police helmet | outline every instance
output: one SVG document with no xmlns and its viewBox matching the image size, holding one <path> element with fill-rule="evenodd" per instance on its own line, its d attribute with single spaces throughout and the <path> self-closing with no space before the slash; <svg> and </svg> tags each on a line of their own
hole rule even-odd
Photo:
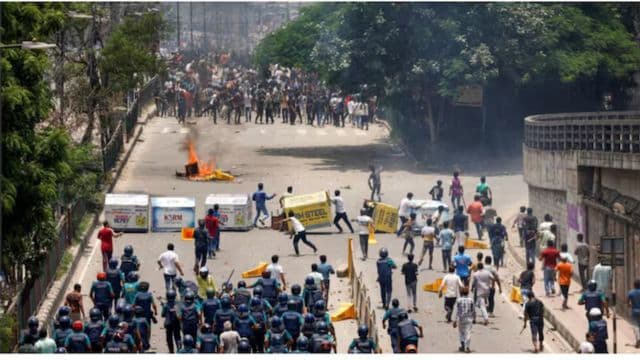
<svg viewBox="0 0 640 360">
<path fill-rule="evenodd" d="M 308 338 L 304 336 L 299 336 L 296 342 L 297 348 L 299 350 L 308 350 L 309 345 Z"/>
<path fill-rule="evenodd" d="M 215 290 L 212 288 L 210 287 L 206 289 L 206 295 L 207 299 L 213 299 L 215 296 Z"/>
<path fill-rule="evenodd" d="M 251 348 L 250 341 L 246 338 L 242 337 L 244 338 L 241 338 L 238 344 L 238 352 L 241 353 L 249 353 L 251 352 Z"/>
<path fill-rule="evenodd" d="M 117 327 L 120 320 L 119 316 L 114 314 L 110 316 L 108 320 L 109 327 L 115 328 Z"/>
<path fill-rule="evenodd" d="M 276 316 L 273 316 L 270 321 L 271 325 L 271 328 L 277 329 L 278 328 L 282 325 L 282 321 L 280 317 Z"/>
<path fill-rule="evenodd" d="M 133 309 L 131 305 L 130 304 L 126 304 L 123 308 L 122 310 L 122 314 L 124 319 L 129 319 L 132 317 L 133 313 Z"/>
<path fill-rule="evenodd" d="M 262 303 L 260 299 L 256 298 L 252 298 L 250 302 L 251 307 L 253 307 L 260 306 Z"/>
<path fill-rule="evenodd" d="M 326 334 L 328 331 L 328 327 L 326 322 L 324 321 L 319 321 L 317 324 L 316 328 L 319 334 Z"/>
<path fill-rule="evenodd" d="M 39 325 L 39 321 L 35 316 L 31 316 L 28 320 L 28 326 L 30 329 L 37 328 Z"/>
<path fill-rule="evenodd" d="M 126 280 L 128 281 L 126 282 L 134 282 L 138 281 L 138 275 L 136 271 L 131 271 L 127 276 Z"/>
<path fill-rule="evenodd" d="M 309 313 L 307 313 L 304 318 L 305 323 L 314 323 L 315 321 L 315 316 L 313 314 Z"/>
<path fill-rule="evenodd" d="M 102 281 L 106 280 L 107 278 L 106 273 L 104 272 L 98 272 L 97 275 L 97 280 Z"/>
<path fill-rule="evenodd" d="M 193 302 L 195 299 L 195 295 L 191 290 L 187 290 L 184 296 L 185 303 L 193 303 Z"/>
<path fill-rule="evenodd" d="M 247 313 L 249 310 L 246 304 L 240 304 L 238 307 L 238 312 L 241 313 Z"/>
<path fill-rule="evenodd" d="M 363 324 L 358 327 L 358 335 L 363 338 L 367 336 L 369 331 L 368 326 Z"/>
<path fill-rule="evenodd" d="M 288 299 L 288 295 L 285 293 L 280 293 L 278 296 L 278 302 L 283 305 L 287 303 Z"/>
<path fill-rule="evenodd" d="M 597 288 L 597 282 L 594 280 L 590 280 L 588 284 L 588 289 L 591 291 L 595 291 Z"/>
<path fill-rule="evenodd" d="M 293 295 L 300 295 L 301 291 L 301 286 L 299 284 L 295 284 L 291 286 L 291 291 Z"/>
<path fill-rule="evenodd" d="M 305 279 L 305 285 L 310 286 L 314 285 L 315 283 L 315 281 L 313 277 L 309 276 L 308 275 Z"/>
<path fill-rule="evenodd" d="M 60 318 L 58 321 L 60 328 L 65 329 L 69 328 L 71 325 L 71 321 L 70 317 L 65 315 L 65 316 L 60 317 Z"/>
<path fill-rule="evenodd" d="M 388 252 L 387 248 L 381 248 L 379 252 L 379 256 L 382 258 L 387 258 L 388 256 Z"/>
<path fill-rule="evenodd" d="M 297 305 L 298 305 L 296 301 L 292 299 L 287 302 L 287 309 L 290 311 L 295 311 L 297 309 Z"/>
<path fill-rule="evenodd" d="M 186 335 L 185 335 L 183 339 L 183 343 L 184 347 L 191 348 L 195 347 L 194 346 L 194 340 L 192 336 L 188 334 Z"/>
<path fill-rule="evenodd" d="M 237 288 L 246 288 L 246 282 L 242 280 L 239 280 L 237 284 Z"/>
<path fill-rule="evenodd" d="M 229 309 L 231 306 L 231 300 L 229 296 L 225 294 L 225 295 L 221 297 L 220 302 L 222 310 L 223 309 Z"/>
<path fill-rule="evenodd" d="M 253 289 L 253 295 L 255 296 L 259 296 L 261 297 L 263 293 L 263 290 L 261 286 L 258 286 Z"/>
<path fill-rule="evenodd" d="M 67 352 L 66 348 L 62 347 L 60 347 L 56 349 L 56 353 L 67 353 Z"/>
<path fill-rule="evenodd" d="M 101 319 L 102 313 L 100 310 L 100 309 L 94 307 L 94 308 L 91 309 L 89 313 L 89 316 L 92 321 L 97 321 Z"/>
<path fill-rule="evenodd" d="M 205 323 L 201 326 L 201 332 L 207 334 L 205 333 L 210 333 L 212 330 L 211 324 Z"/>
<path fill-rule="evenodd" d="M 59 308 L 57 316 L 60 318 L 64 316 L 68 316 L 70 314 L 71 310 L 69 306 L 63 306 Z"/>
<path fill-rule="evenodd" d="M 206 278 L 208 276 L 209 272 L 208 268 L 206 266 L 199 268 L 199 275 L 204 278 Z"/>
<path fill-rule="evenodd" d="M 166 294 L 166 297 L 168 301 L 175 301 L 177 294 L 175 290 L 171 289 L 169 289 Z"/>
<path fill-rule="evenodd" d="M 125 299 L 123 298 L 122 298 L 117 301 L 115 309 L 116 314 L 122 314 L 122 311 L 124 307 L 127 303 Z"/>
<path fill-rule="evenodd" d="M 133 247 L 130 245 L 126 245 L 124 249 L 124 254 L 129 257 L 133 255 L 134 251 Z"/>
<path fill-rule="evenodd" d="M 118 266 L 118 260 L 115 258 L 111 258 L 108 263 L 110 269 L 116 269 Z"/>
<path fill-rule="evenodd" d="M 399 318 L 401 321 L 404 320 L 408 319 L 408 314 L 404 311 L 399 314 Z"/>
<path fill-rule="evenodd" d="M 326 305 L 324 300 L 317 300 L 314 304 L 314 309 L 319 311 L 323 311 L 326 309 Z"/>
</svg>

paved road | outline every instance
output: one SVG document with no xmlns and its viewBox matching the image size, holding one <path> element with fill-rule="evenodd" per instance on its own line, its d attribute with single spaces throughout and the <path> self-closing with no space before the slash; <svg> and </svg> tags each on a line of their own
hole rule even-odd
<svg viewBox="0 0 640 360">
<path fill-rule="evenodd" d="M 417 170 L 409 160 L 390 146 L 386 129 L 375 124 L 369 131 L 346 128 L 275 125 L 214 125 L 200 118 L 196 124 L 181 128 L 173 118 L 154 118 L 145 127 L 141 141 L 134 150 L 114 192 L 142 192 L 154 195 L 194 196 L 197 201 L 197 217 L 204 216 L 204 199 L 208 193 L 224 193 L 253 192 L 258 182 L 265 182 L 266 191 L 282 194 L 288 185 L 292 185 L 296 194 L 338 189 L 342 190 L 349 215 L 355 217 L 363 199 L 369 195 L 366 184 L 368 163 L 375 162 L 385 166 L 382 180 L 383 200 L 395 205 L 407 191 L 413 191 L 418 198 L 426 198 L 428 190 L 436 179 L 448 180 L 449 175 L 435 174 Z M 208 260 L 208 266 L 220 284 L 235 267 L 234 283 L 239 280 L 241 272 L 269 259 L 272 254 L 280 254 L 289 284 L 302 283 L 312 263 L 318 258 L 302 244 L 302 257 L 294 257 L 289 236 L 269 230 L 256 230 L 248 232 L 223 232 L 218 260 Z M 163 295 L 163 278 L 154 263 L 169 241 L 176 243 L 176 249 L 187 269 L 193 268 L 193 243 L 180 240 L 178 233 L 150 233 L 146 234 L 128 234 L 115 240 L 115 253 L 120 254 L 125 244 L 131 244 L 142 261 L 141 278 L 150 282 L 156 295 Z M 530 348 L 529 334 L 517 335 L 521 325 L 510 303 L 500 302 L 496 311 L 497 317 L 485 331 L 474 330 L 472 349 L 479 352 L 523 352 Z M 420 352 L 450 352 L 456 350 L 457 333 L 443 322 L 442 305 L 436 296 L 420 292 L 420 310 L 416 317 L 425 327 L 426 338 L 420 344 Z M 182 149 L 187 133 L 193 130 L 198 132 L 198 151 L 201 157 L 214 156 L 219 167 L 239 175 L 234 183 L 210 182 L 192 182 L 176 178 L 175 171 L 183 171 L 187 156 Z M 526 199 L 526 188 L 520 175 L 490 177 L 499 211 L 510 211 Z M 336 234 L 333 228 L 330 234 L 312 234 L 310 238 L 335 266 L 346 263 L 346 236 Z M 95 243 L 87 248 L 71 283 L 81 282 L 86 293 L 100 266 L 100 255 Z M 402 242 L 391 235 L 379 234 L 379 244 L 369 251 L 375 254 L 382 245 L 390 248 L 391 256 L 401 263 L 400 253 Z M 350 340 L 355 334 L 355 321 L 346 321 L 337 325 L 339 351 L 344 352 Z M 364 264 L 358 260 L 356 264 L 358 271 L 364 271 L 373 291 L 373 304 L 379 300 L 373 259 Z M 348 300 L 348 286 L 345 281 L 334 279 L 330 307 Z M 163 330 L 156 326 L 153 333 L 152 350 L 166 353 Z M 396 273 L 394 297 L 400 295 L 404 305 L 404 293 L 400 277 Z M 423 271 L 420 276 L 421 283 L 443 274 Z M 477 179 L 464 178 L 464 185 L 469 188 Z M 269 210 L 277 211 L 277 203 L 269 203 Z M 438 256 L 434 264 L 442 264 Z"/>
</svg>

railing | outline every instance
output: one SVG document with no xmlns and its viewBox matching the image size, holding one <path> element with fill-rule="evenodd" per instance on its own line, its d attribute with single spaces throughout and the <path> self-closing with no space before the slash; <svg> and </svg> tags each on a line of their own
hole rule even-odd
<svg viewBox="0 0 640 360">
<path fill-rule="evenodd" d="M 371 304 L 371 300 L 368 293 L 368 290 L 362 278 L 362 273 L 356 276 L 354 266 L 353 268 L 354 261 L 353 242 L 350 238 L 349 243 L 349 259 L 350 279 L 352 299 L 353 299 L 356 312 L 356 316 L 359 324 L 367 325 L 369 329 L 369 336 L 378 344 L 380 344 L 378 335 L 375 311 Z"/>
<path fill-rule="evenodd" d="M 130 139 L 133 135 L 133 131 L 140 115 L 140 112 L 154 100 L 155 94 L 159 87 L 162 83 L 160 78 L 157 74 L 145 84 L 138 94 L 137 98 L 136 98 L 125 116 L 126 143 L 128 143 Z"/>
<path fill-rule="evenodd" d="M 104 145 L 103 150 L 103 168 L 105 176 L 110 170 L 114 168 L 118 160 L 119 155 L 122 150 L 124 145 L 123 130 L 123 123 L 121 120 L 117 125 L 109 141 Z"/>
<path fill-rule="evenodd" d="M 634 111 L 627 112 L 599 112 L 532 115 L 525 118 L 525 138 L 524 142 L 527 147 L 542 150 L 569 151 L 577 150 L 620 153 L 640 153 L 640 112 Z"/>
</svg>

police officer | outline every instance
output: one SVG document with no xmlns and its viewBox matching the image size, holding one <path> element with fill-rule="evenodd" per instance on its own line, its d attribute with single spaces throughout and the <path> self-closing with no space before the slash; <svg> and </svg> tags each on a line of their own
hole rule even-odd
<svg viewBox="0 0 640 360">
<path fill-rule="evenodd" d="M 173 289 L 169 289 L 166 293 L 167 303 L 162 304 L 162 309 L 161 316 L 165 318 L 164 325 L 167 345 L 170 353 L 174 353 L 174 341 L 175 343 L 175 348 L 179 349 L 181 348 L 181 344 L 180 323 L 178 317 L 178 308 L 176 301 L 177 294 Z"/>
<path fill-rule="evenodd" d="M 107 277 L 107 281 L 111 284 L 112 289 L 114 293 L 114 297 L 113 301 L 114 311 L 118 300 L 121 296 L 121 293 L 124 281 L 124 275 L 118 267 L 118 260 L 115 258 L 111 258 L 108 264 L 108 268 L 106 272 Z"/>
<path fill-rule="evenodd" d="M 134 308 L 128 304 L 123 307 L 122 314 L 122 320 L 119 326 L 131 339 L 126 339 L 126 341 L 133 341 L 135 346 L 138 347 L 139 343 L 140 343 L 140 339 L 137 332 L 133 322 Z"/>
<path fill-rule="evenodd" d="M 594 307 L 589 310 L 589 334 L 594 338 L 593 345 L 596 353 L 608 353 L 607 345 L 608 333 L 607 324 L 606 320 L 602 318 L 602 312 L 598 307 Z"/>
<path fill-rule="evenodd" d="M 407 313 L 402 313 L 400 316 L 401 321 L 398 324 L 398 342 L 400 346 L 400 351 L 404 353 L 409 352 L 408 349 L 412 344 L 417 350 L 418 342 L 418 337 L 421 338 L 423 337 L 423 328 L 414 320 L 409 318 Z M 416 330 L 417 327 L 419 330 L 419 336 Z"/>
<path fill-rule="evenodd" d="M 212 288 L 207 288 L 206 293 L 206 299 L 202 302 L 201 307 L 203 315 L 204 322 L 212 326 L 213 326 L 214 322 L 214 317 L 216 313 L 221 307 L 220 300 L 215 297 L 215 290 Z"/>
<path fill-rule="evenodd" d="M 313 314 L 316 320 L 316 327 L 321 320 L 326 324 L 329 329 L 330 333 L 335 337 L 335 330 L 331 322 L 331 318 L 328 312 L 326 312 L 326 305 L 324 300 L 319 300 L 315 302 L 314 307 Z"/>
<path fill-rule="evenodd" d="M 149 350 L 150 346 L 149 340 L 150 338 L 151 326 L 146 316 L 145 311 L 142 307 L 138 306 L 134 306 L 134 316 L 132 320 L 132 325 L 137 335 L 139 342 L 138 346 L 141 353 L 145 351 Z"/>
<path fill-rule="evenodd" d="M 601 313 L 606 310 L 606 316 L 609 317 L 609 311 L 607 302 L 604 293 L 601 291 L 597 290 L 597 284 L 595 280 L 590 280 L 588 284 L 588 289 L 583 293 L 579 299 L 578 304 L 585 306 L 586 314 L 588 321 L 590 321 L 589 311 L 593 308 L 598 308 Z"/>
<path fill-rule="evenodd" d="M 71 320 L 69 316 L 64 316 L 59 319 L 59 327 L 54 330 L 54 335 L 53 337 L 56 342 L 56 346 L 59 348 L 64 347 L 66 338 L 72 333 L 71 324 Z"/>
<path fill-rule="evenodd" d="M 53 322 L 53 329 L 55 330 L 59 328 L 59 320 L 64 316 L 70 316 L 71 311 L 71 307 L 64 305 L 66 306 L 61 306 L 58 310 L 55 318 Z"/>
<path fill-rule="evenodd" d="M 250 315 L 256 322 L 253 328 L 253 336 L 254 337 L 250 338 L 252 350 L 255 353 L 264 353 L 264 340 L 266 329 L 267 317 L 262 304 L 262 300 L 258 298 L 254 297 L 251 301 Z"/>
<path fill-rule="evenodd" d="M 201 326 L 201 331 L 197 339 L 196 346 L 199 353 L 215 353 L 219 352 L 220 344 L 219 337 L 212 332 L 212 326 L 206 323 Z"/>
<path fill-rule="evenodd" d="M 99 272 L 97 275 L 97 280 L 93 282 L 90 292 L 90 296 L 93 302 L 95 307 L 101 311 L 103 319 L 108 319 L 110 313 L 110 309 L 112 305 L 112 301 L 115 296 L 112 288 L 110 283 L 106 281 L 107 277 L 105 272 Z"/>
<path fill-rule="evenodd" d="M 124 253 L 121 257 L 120 264 L 120 270 L 123 274 L 126 280 L 128 274 L 134 271 L 138 271 L 140 266 L 137 256 L 134 255 L 134 250 L 131 245 L 127 245 L 124 249 Z"/>
<path fill-rule="evenodd" d="M 145 281 L 139 283 L 137 295 L 135 296 L 134 305 L 143 308 L 144 315 L 149 323 L 157 323 L 156 317 L 158 312 L 156 304 L 153 295 L 149 290 L 149 283 Z"/>
<path fill-rule="evenodd" d="M 299 284 L 293 284 L 291 287 L 291 295 L 289 295 L 289 302 L 293 301 L 296 304 L 295 311 L 301 314 L 304 312 L 304 299 L 301 295 L 302 290 Z"/>
<path fill-rule="evenodd" d="M 35 316 L 31 316 L 28 320 L 28 329 L 23 330 L 19 343 L 20 346 L 27 344 L 31 345 L 35 345 L 39 338 L 38 329 L 39 331 L 39 321 Z"/>
<path fill-rule="evenodd" d="M 234 306 L 237 309 L 242 303 L 248 306 L 251 298 L 251 294 L 249 289 L 247 289 L 245 281 L 239 280 L 237 286 L 233 293 L 232 301 Z"/>
<path fill-rule="evenodd" d="M 296 311 L 297 303 L 293 300 L 289 300 L 287 306 L 288 304 L 288 310 L 283 313 L 281 318 L 285 328 L 294 340 L 300 336 L 301 330 L 304 323 L 304 320 L 301 314 Z M 296 343 L 292 343 L 292 350 L 295 350 Z"/>
<path fill-rule="evenodd" d="M 379 282 L 381 294 L 381 299 L 384 309 L 388 310 L 390 299 L 391 301 L 392 287 L 392 270 L 397 268 L 397 267 L 394 261 L 388 257 L 388 251 L 385 247 L 379 250 L 379 258 L 376 263 L 378 276 L 377 281 Z"/>
<path fill-rule="evenodd" d="M 105 343 L 105 347 L 104 352 L 107 353 L 131 353 L 130 348 L 128 344 L 124 340 L 124 335 L 122 331 L 117 331 L 110 340 Z"/>
<path fill-rule="evenodd" d="M 262 288 L 262 297 L 269 303 L 270 307 L 274 307 L 276 305 L 279 291 L 280 291 L 280 286 L 279 282 L 275 279 L 271 278 L 271 274 L 270 271 L 264 271 L 262 274 L 262 278 L 258 279 L 255 283 L 250 286 L 251 288 L 259 286 Z"/>
<path fill-rule="evenodd" d="M 284 353 L 288 352 L 289 345 L 292 341 L 292 337 L 282 325 L 282 322 L 279 316 L 275 316 L 271 318 L 270 322 L 271 328 L 267 331 L 265 339 L 265 345 L 268 353 Z"/>
<path fill-rule="evenodd" d="M 118 314 L 112 314 L 109 318 L 107 323 L 103 330 L 100 337 L 103 344 L 105 344 L 113 339 L 113 335 L 114 336 L 118 330 L 118 326 L 121 319 Z"/>
<path fill-rule="evenodd" d="M 309 340 L 307 337 L 303 336 L 299 336 L 297 339 L 295 343 L 295 348 L 294 353 L 309 353 Z"/>
<path fill-rule="evenodd" d="M 224 330 L 224 322 L 229 321 L 232 325 L 235 320 L 235 315 L 231 307 L 231 301 L 230 296 L 226 295 L 221 298 L 220 302 L 221 308 L 215 313 L 214 318 L 214 333 L 219 336 Z"/>
<path fill-rule="evenodd" d="M 184 301 L 181 305 L 179 309 L 178 318 L 182 325 L 182 329 L 183 335 L 186 341 L 186 335 L 190 335 L 193 342 L 194 337 L 197 337 L 198 326 L 201 321 L 201 314 L 195 303 L 195 295 L 191 290 L 187 290 L 184 297 Z M 186 347 L 186 343 L 182 345 Z"/>
<path fill-rule="evenodd" d="M 283 292 L 278 295 L 278 302 L 276 306 L 274 307 L 273 311 L 275 316 L 282 317 L 282 314 L 288 310 L 288 296 L 287 294 Z"/>
<path fill-rule="evenodd" d="M 348 351 L 350 353 L 356 353 L 371 354 L 375 352 L 377 353 L 381 353 L 381 350 L 372 338 L 368 337 L 368 332 L 369 330 L 367 326 L 363 324 L 358 327 L 358 338 L 353 339 L 353 340 L 349 346 Z"/>
<path fill-rule="evenodd" d="M 91 351 L 91 345 L 89 337 L 83 332 L 83 325 L 81 321 L 75 321 L 72 325 L 73 332 L 66 338 L 65 343 L 65 347 L 68 353 L 86 353 Z"/>
<path fill-rule="evenodd" d="M 304 322 L 302 326 L 301 331 L 302 335 L 308 338 L 309 340 L 315 333 L 316 335 L 316 323 L 314 315 L 311 313 L 307 313 L 304 317 Z"/>
<path fill-rule="evenodd" d="M 89 313 L 90 320 L 84 324 L 84 330 L 90 340 L 92 353 L 102 353 L 102 341 L 101 336 L 105 327 L 103 322 L 101 318 L 102 316 L 100 309 L 96 308 L 92 308 Z"/>
<path fill-rule="evenodd" d="M 233 326 L 238 333 L 241 338 L 245 338 L 249 341 L 253 336 L 253 329 L 256 324 L 255 320 L 249 313 L 249 307 L 245 304 L 240 304 L 237 309 L 237 315 L 233 324 Z"/>
<path fill-rule="evenodd" d="M 322 290 L 318 288 L 313 277 L 307 276 L 305 279 L 305 284 L 302 297 L 303 295 L 304 303 L 307 308 L 307 312 L 313 312 L 313 307 L 316 301 L 324 299 L 323 298 Z"/>
<path fill-rule="evenodd" d="M 177 353 L 197 353 L 193 336 L 189 334 L 188 334 L 184 336 L 183 343 L 183 347 L 177 351 L 179 352 Z"/>
<path fill-rule="evenodd" d="M 337 352 L 336 343 L 334 339 L 330 333 L 327 324 L 323 322 L 319 322 L 316 327 L 318 332 L 311 337 L 311 353 L 330 353 L 333 348 L 334 353 Z"/>
<path fill-rule="evenodd" d="M 273 309 L 272 308 L 269 302 L 265 300 L 262 296 L 263 291 L 261 286 L 259 286 L 253 289 L 253 296 L 250 300 L 250 305 L 252 309 L 253 305 L 251 305 L 251 304 L 254 298 L 258 299 L 260 304 L 260 309 L 266 313 L 267 315 L 271 314 Z"/>
<path fill-rule="evenodd" d="M 401 314 L 406 313 L 405 309 L 400 308 L 399 299 L 392 299 L 392 308 L 386 311 L 383 317 L 382 323 L 384 329 L 386 328 L 389 335 L 391 339 L 391 343 L 394 353 L 398 353 L 397 333 L 398 335 L 398 324 L 401 320 L 400 321 Z"/>
<path fill-rule="evenodd" d="M 122 297 L 125 299 L 128 304 L 133 305 L 135 302 L 135 298 L 138 291 L 139 279 L 138 275 L 136 271 L 132 271 L 125 277 L 126 281 L 124 284 L 123 289 Z"/>
</svg>

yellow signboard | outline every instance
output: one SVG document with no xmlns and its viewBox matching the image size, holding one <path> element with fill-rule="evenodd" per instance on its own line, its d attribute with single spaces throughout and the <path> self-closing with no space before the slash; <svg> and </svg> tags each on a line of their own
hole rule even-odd
<svg viewBox="0 0 640 360">
<path fill-rule="evenodd" d="M 294 212 L 295 216 L 303 225 L 307 230 L 331 225 L 331 205 L 329 195 L 325 192 L 318 192 L 316 193 L 306 194 L 287 197 L 283 199 L 284 209 L 287 215 L 290 210 Z M 289 222 L 289 228 L 291 226 Z"/>
<path fill-rule="evenodd" d="M 379 203 L 375 203 L 375 205 L 372 217 L 376 231 L 390 233 L 395 233 L 397 229 L 398 223 L 398 209 L 395 207 L 387 204 Z"/>
</svg>

